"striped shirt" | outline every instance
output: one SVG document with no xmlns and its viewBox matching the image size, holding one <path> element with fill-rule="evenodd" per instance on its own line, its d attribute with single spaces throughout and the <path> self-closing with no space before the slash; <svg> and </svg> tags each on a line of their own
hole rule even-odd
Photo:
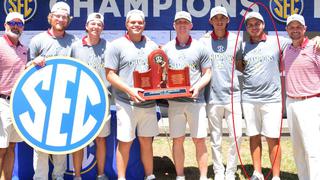
<svg viewBox="0 0 320 180">
<path fill-rule="evenodd" d="M 287 47 L 284 53 L 283 59 L 285 64 L 286 82 L 286 91 L 288 96 L 295 97 L 311 96 L 320 93 L 320 52 L 316 53 L 314 49 L 314 42 L 307 39 L 309 38 L 305 38 L 305 39 L 301 46 L 296 48 L 291 45 Z"/>
<path fill-rule="evenodd" d="M 27 48 L 24 46 L 19 42 L 17 46 L 14 45 L 6 35 L 3 35 L 3 37 L 0 37 L 0 94 L 8 95 L 10 96 L 12 88 L 24 69 L 25 69 L 25 65 L 27 61 Z"/>
</svg>

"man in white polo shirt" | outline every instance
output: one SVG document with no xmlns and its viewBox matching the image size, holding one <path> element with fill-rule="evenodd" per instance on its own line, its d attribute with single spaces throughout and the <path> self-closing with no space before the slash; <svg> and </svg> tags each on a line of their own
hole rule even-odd
<svg viewBox="0 0 320 180">
<path fill-rule="evenodd" d="M 235 127 L 236 140 L 239 147 L 242 134 L 242 113 L 240 101 L 240 97 L 241 97 L 237 71 L 235 69 L 235 64 L 242 54 L 242 40 L 240 37 L 236 45 L 237 35 L 227 30 L 227 27 L 230 21 L 227 11 L 223 6 L 217 6 L 211 9 L 209 22 L 213 26 L 213 30 L 204 35 L 199 41 L 203 42 L 210 53 L 210 58 L 212 65 L 211 69 L 212 73 L 211 82 L 206 87 L 205 93 L 207 105 L 206 106 L 209 123 L 209 127 L 211 138 L 211 145 L 213 162 L 214 178 L 216 180 L 234 180 L 237 167 L 238 158 L 237 154 L 234 131 Z M 226 119 L 229 135 L 229 145 L 226 170 L 223 164 L 222 157 L 222 137 L 223 129 L 222 125 L 224 117 Z M 232 74 L 234 75 L 233 84 L 233 102 L 234 126 L 233 125 L 232 113 L 231 94 L 232 94 L 231 85 Z M 233 58 L 235 46 L 236 46 L 236 55 L 235 60 L 231 59 Z"/>
<path fill-rule="evenodd" d="M 243 75 L 244 79 L 242 96 L 243 106 L 243 111 L 246 123 L 247 130 L 246 133 L 250 138 L 250 150 L 253 162 L 254 172 L 251 178 L 253 180 L 263 180 L 264 178 L 261 167 L 261 159 L 262 151 L 261 136 L 265 136 L 268 143 L 270 162 L 274 163 L 272 168 L 273 180 L 280 179 L 280 169 L 281 151 L 279 145 L 280 128 L 282 111 L 280 73 L 279 67 L 280 59 L 280 54 L 289 43 L 289 41 L 282 37 L 280 37 L 280 50 L 278 44 L 277 37 L 266 35 L 264 31 L 265 25 L 264 20 L 260 13 L 256 12 L 249 12 L 245 18 L 245 23 L 250 39 L 243 44 Z M 279 146 L 279 151 L 277 152 Z"/>
<path fill-rule="evenodd" d="M 18 134 L 13 126 L 11 117 L 10 104 L 10 97 L 14 84 L 25 68 L 27 60 L 27 48 L 21 44 L 19 40 L 24 29 L 24 19 L 22 14 L 15 12 L 10 12 L 6 17 L 4 25 L 5 29 L 5 33 L 0 39 L 0 179 L 11 179 L 14 163 L 15 151 L 15 143 L 21 141 L 22 141 Z M 2 177 L 2 170 L 4 173 L 4 177 Z"/>
<path fill-rule="evenodd" d="M 309 39 L 304 35 L 307 29 L 303 15 L 293 14 L 287 18 L 287 24 L 286 29 L 289 35 L 292 40 L 292 44 L 285 49 L 283 59 L 285 64 L 287 103 L 287 118 L 293 145 L 293 149 L 294 157 L 298 172 L 298 176 L 300 180 L 316 180 L 320 179 L 320 143 L 319 139 L 320 135 L 320 113 L 319 109 L 320 105 L 320 53 L 314 49 L 315 42 Z"/>
<path fill-rule="evenodd" d="M 122 37 L 111 42 L 107 49 L 105 65 L 107 79 L 114 89 L 114 93 L 117 110 L 117 137 L 118 141 L 117 154 L 117 160 L 118 180 L 122 180 L 126 179 L 126 171 L 130 153 L 130 149 L 134 139 L 136 138 L 136 129 L 140 144 L 141 158 L 144 167 L 145 175 L 147 180 L 155 179 L 153 172 L 153 149 L 152 147 L 153 137 L 159 133 L 156 115 L 155 100 L 146 101 L 137 93 L 144 90 L 139 88 L 134 88 L 133 83 L 133 71 L 146 72 L 149 68 L 147 60 L 148 55 L 154 50 L 158 48 L 157 44 L 142 34 L 146 25 L 144 12 L 137 10 L 132 10 L 127 13 L 126 22 L 127 33 Z"/>
<path fill-rule="evenodd" d="M 98 13 L 92 13 L 88 16 L 85 27 L 87 35 L 72 44 L 71 49 L 71 56 L 84 62 L 94 69 L 100 76 L 106 86 L 110 88 L 110 84 L 108 83 L 106 79 L 104 66 L 105 62 L 105 55 L 106 49 L 108 42 L 100 36 L 104 28 L 104 18 L 102 14 Z M 97 175 L 96 180 L 106 180 L 108 179 L 104 171 L 105 171 L 106 149 L 106 138 L 110 133 L 110 113 L 109 116 L 101 131 L 95 140 L 96 146 Z M 74 180 L 81 180 L 81 173 L 83 157 L 84 153 L 83 149 L 73 153 L 73 158 L 74 170 L 75 174 L 74 176 Z M 109 104 L 112 99 L 109 93 Z"/>
<path fill-rule="evenodd" d="M 56 56 L 70 56 L 71 45 L 76 39 L 76 37 L 66 32 L 66 30 L 71 21 L 70 10 L 69 5 L 64 2 L 58 2 L 53 5 L 50 13 L 48 16 L 48 21 L 51 26 L 48 30 L 37 35 L 32 38 L 30 44 L 29 43 L 28 61 L 33 64 L 41 66 L 45 66 L 45 61 L 47 57 Z M 38 180 L 48 180 L 49 167 L 48 160 L 49 155 L 34 149 L 34 155 L 33 164 L 35 173 L 33 179 Z M 52 175 L 52 179 L 62 180 L 66 169 L 66 155 L 52 155 L 53 162 L 54 168 Z"/>
<path fill-rule="evenodd" d="M 192 96 L 191 98 L 174 98 L 169 100 L 169 106 L 168 111 L 170 135 L 173 139 L 173 157 L 177 176 L 176 180 L 181 180 L 185 179 L 184 172 L 184 161 L 185 157 L 183 144 L 185 138 L 186 124 L 188 123 L 190 130 L 190 136 L 191 136 L 196 148 L 196 159 L 199 167 L 200 175 L 200 179 L 203 180 L 207 179 L 207 161 L 208 155 L 205 141 L 207 136 L 207 124 L 204 95 L 204 87 L 209 83 L 211 76 L 211 63 L 209 59 L 209 54 L 204 45 L 190 36 L 190 32 L 193 26 L 190 13 L 184 11 L 176 12 L 173 25 L 176 32 L 176 38 L 166 44 L 163 48 L 168 57 L 169 67 L 172 69 L 182 69 L 189 65 L 189 73 Z"/>
</svg>

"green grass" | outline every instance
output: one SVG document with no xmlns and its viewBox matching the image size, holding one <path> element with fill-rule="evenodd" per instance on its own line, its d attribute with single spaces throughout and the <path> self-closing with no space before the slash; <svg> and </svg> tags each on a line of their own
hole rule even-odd
<svg viewBox="0 0 320 180">
<path fill-rule="evenodd" d="M 166 137 L 156 137 L 153 144 L 154 150 L 154 169 L 157 179 L 164 180 L 170 180 L 175 179 L 176 176 L 173 162 L 171 149 L 172 145 L 171 139 Z M 294 163 L 292 151 L 292 145 L 290 137 L 283 137 L 281 140 L 282 155 L 281 166 L 281 173 L 280 178 L 283 180 L 294 180 L 298 179 L 297 175 L 297 171 Z M 190 180 L 194 180 L 199 179 L 199 174 L 195 157 L 195 149 L 192 140 L 188 137 L 185 141 L 184 148 L 185 146 L 185 171 L 186 179 Z M 249 175 L 251 175 L 253 171 L 253 168 L 250 154 L 248 137 L 244 137 L 242 141 L 240 153 L 241 153 L 241 157 L 244 167 Z M 269 172 L 271 168 L 271 164 L 269 160 L 268 151 L 268 147 L 264 139 L 263 141 L 263 151 L 262 160 L 263 174 L 266 176 Z M 208 137 L 207 142 L 208 152 L 209 156 L 208 161 L 208 176 L 210 179 L 214 179 L 214 175 L 212 167 L 212 158 L 211 154 L 210 141 Z M 225 165 L 228 145 L 226 136 L 225 138 L 224 136 L 222 149 L 223 155 L 223 160 Z M 237 174 L 237 178 L 242 180 L 247 179 L 239 161 L 238 166 Z M 271 177 L 267 178 L 271 180 Z"/>
</svg>

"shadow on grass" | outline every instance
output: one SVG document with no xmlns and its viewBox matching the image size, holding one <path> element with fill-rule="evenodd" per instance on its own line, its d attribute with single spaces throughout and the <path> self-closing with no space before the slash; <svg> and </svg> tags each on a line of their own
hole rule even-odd
<svg viewBox="0 0 320 180">
<path fill-rule="evenodd" d="M 153 158 L 154 162 L 154 173 L 157 178 L 157 179 L 164 180 L 175 180 L 176 176 L 175 168 L 173 162 L 169 157 L 165 156 L 162 157 L 156 156 Z M 199 171 L 197 167 L 197 165 L 190 167 L 185 167 L 184 170 L 186 178 L 186 180 L 195 180 L 199 179 Z M 298 180 L 298 178 L 296 174 L 281 171 L 281 180 Z M 213 168 L 212 164 L 208 166 L 208 178 L 210 178 L 214 179 L 214 175 Z M 247 164 L 243 166 L 246 170 L 249 176 L 253 173 L 253 166 Z M 264 175 L 268 174 L 270 170 L 270 168 L 262 168 L 262 171 Z M 247 177 L 242 169 L 241 165 L 238 165 L 238 169 L 242 170 L 241 171 L 241 176 L 243 177 Z M 236 179 L 240 179 L 240 175 L 236 173 Z M 273 177 L 271 176 L 267 179 L 269 180 Z"/>
</svg>

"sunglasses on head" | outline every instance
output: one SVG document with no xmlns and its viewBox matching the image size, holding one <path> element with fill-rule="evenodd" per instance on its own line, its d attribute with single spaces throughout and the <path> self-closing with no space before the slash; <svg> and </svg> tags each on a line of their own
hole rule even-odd
<svg viewBox="0 0 320 180">
<path fill-rule="evenodd" d="M 17 25 L 19 27 L 23 27 L 24 25 L 24 23 L 23 22 L 9 21 L 6 23 L 10 26 L 16 26 Z"/>
</svg>

